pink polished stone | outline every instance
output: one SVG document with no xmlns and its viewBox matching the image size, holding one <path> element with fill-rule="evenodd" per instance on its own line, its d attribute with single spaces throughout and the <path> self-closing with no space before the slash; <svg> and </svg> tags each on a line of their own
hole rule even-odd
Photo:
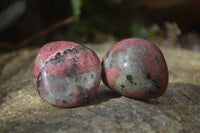
<svg viewBox="0 0 200 133">
<path fill-rule="evenodd" d="M 89 99 L 93 97 L 97 90 L 98 90 L 101 78 L 101 67 L 100 60 L 94 52 L 87 48 L 79 44 L 67 41 L 58 41 L 54 42 L 48 43 L 41 48 L 36 58 L 33 73 L 34 80 L 34 84 L 41 98 L 47 102 L 55 106 L 60 107 L 71 107 L 80 105 L 85 102 Z"/>
<path fill-rule="evenodd" d="M 160 50 L 157 46 L 146 40 L 137 38 L 129 38 L 131 39 L 126 39 L 119 42 L 112 47 L 107 53 L 104 57 L 102 62 L 103 70 L 102 75 L 103 73 L 103 81 L 108 87 L 117 92 L 123 95 L 136 98 L 143 99 L 155 98 L 163 95 L 167 87 L 168 83 L 168 70 L 167 65 L 163 56 Z"/>
</svg>

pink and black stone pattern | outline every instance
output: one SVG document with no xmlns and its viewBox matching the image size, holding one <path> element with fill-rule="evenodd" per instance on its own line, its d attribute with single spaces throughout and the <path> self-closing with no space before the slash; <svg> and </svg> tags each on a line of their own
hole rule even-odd
<svg viewBox="0 0 200 133">
<path fill-rule="evenodd" d="M 143 99 L 154 98 L 163 95 L 167 87 L 168 83 L 168 70 L 167 65 L 163 56 L 163 55 L 158 47 L 152 43 L 146 40 L 142 39 L 134 38 L 129 38 L 131 39 L 126 39 L 119 42 L 110 49 L 105 56 L 102 63 L 103 69 L 103 81 L 108 87 L 117 92 L 123 95 L 136 98 Z"/>
<path fill-rule="evenodd" d="M 34 80 L 34 84 L 41 98 L 47 102 L 55 106 L 60 107 L 70 107 L 77 106 L 85 102 L 94 96 L 99 86 L 101 78 L 101 67 L 100 60 L 94 52 L 87 48 L 79 44 L 67 41 L 58 41 L 56 42 L 52 42 L 45 45 L 41 48 L 36 58 L 33 74 Z"/>
</svg>

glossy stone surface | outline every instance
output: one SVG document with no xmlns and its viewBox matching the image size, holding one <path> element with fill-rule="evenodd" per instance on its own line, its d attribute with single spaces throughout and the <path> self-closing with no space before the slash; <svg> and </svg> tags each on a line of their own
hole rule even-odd
<svg viewBox="0 0 200 133">
<path fill-rule="evenodd" d="M 126 39 L 119 42 L 114 45 L 107 53 L 104 57 L 102 62 L 103 68 L 103 81 L 108 87 L 117 92 L 123 95 L 136 98 L 142 99 L 155 98 L 163 95 L 167 87 L 168 83 L 168 69 L 164 58 L 159 48 L 150 42 L 146 40 L 137 38 L 129 38 L 131 39 Z"/>
<path fill-rule="evenodd" d="M 52 42 L 45 45 L 41 48 L 36 58 L 33 73 L 34 80 L 34 84 L 41 98 L 51 104 L 58 107 L 70 107 L 77 106 L 85 102 L 89 99 L 93 97 L 99 87 L 100 82 L 101 78 L 101 67 L 100 60 L 94 52 L 87 48 L 79 44 L 71 42 L 65 41 L 58 41 L 56 42 Z"/>
</svg>

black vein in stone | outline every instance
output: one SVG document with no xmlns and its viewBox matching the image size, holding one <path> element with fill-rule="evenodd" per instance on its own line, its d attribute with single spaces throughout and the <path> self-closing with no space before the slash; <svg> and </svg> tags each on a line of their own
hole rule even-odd
<svg viewBox="0 0 200 133">
<path fill-rule="evenodd" d="M 149 81 L 151 78 L 151 74 L 147 73 L 146 76 L 146 77 Z"/>
<path fill-rule="evenodd" d="M 126 75 L 127 80 L 132 84 L 137 85 L 137 84 L 133 82 L 133 80 L 132 75 Z"/>
<path fill-rule="evenodd" d="M 39 87 L 41 82 L 39 78 L 40 78 L 41 74 L 41 73 L 40 71 L 37 77 L 37 90 Z"/>
<path fill-rule="evenodd" d="M 41 74 L 41 73 L 49 62 L 54 63 L 52 64 L 57 65 L 57 63 L 59 63 L 63 61 L 64 61 L 64 60 L 63 56 L 72 52 L 76 50 L 78 50 L 76 49 L 81 47 L 77 46 L 72 49 L 68 49 L 64 50 L 63 54 L 62 54 L 59 52 L 56 54 L 54 59 L 51 59 L 45 62 L 43 67 L 41 68 L 39 73 L 37 77 L 37 91 L 39 89 L 41 82 L 40 78 Z"/>
<path fill-rule="evenodd" d="M 124 90 L 125 86 L 123 85 L 121 85 L 121 90 Z"/>
</svg>

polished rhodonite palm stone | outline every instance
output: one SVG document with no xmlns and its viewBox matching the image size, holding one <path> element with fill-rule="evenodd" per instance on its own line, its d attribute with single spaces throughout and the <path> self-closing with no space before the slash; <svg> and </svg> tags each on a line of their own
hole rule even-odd
<svg viewBox="0 0 200 133">
<path fill-rule="evenodd" d="M 166 62 L 160 50 L 157 46 L 146 40 L 137 38 L 129 38 L 131 39 L 126 39 L 119 42 L 114 45 L 107 53 L 104 57 L 102 62 L 103 70 L 102 75 L 103 73 L 103 81 L 108 87 L 117 92 L 125 96 L 127 96 L 142 99 L 155 98 L 163 95 L 167 87 L 168 83 L 168 70 Z"/>
<path fill-rule="evenodd" d="M 34 70 L 33 69 L 34 84 L 41 98 L 47 102 L 55 106 L 60 107 L 70 107 L 77 106 L 85 102 L 89 99 L 93 97 L 97 90 L 99 86 L 101 79 L 101 64 L 99 59 L 95 53 L 89 49 L 79 44 L 67 41 L 58 41 L 56 42 L 52 42 L 45 45 L 40 49 L 35 61 Z"/>
</svg>

